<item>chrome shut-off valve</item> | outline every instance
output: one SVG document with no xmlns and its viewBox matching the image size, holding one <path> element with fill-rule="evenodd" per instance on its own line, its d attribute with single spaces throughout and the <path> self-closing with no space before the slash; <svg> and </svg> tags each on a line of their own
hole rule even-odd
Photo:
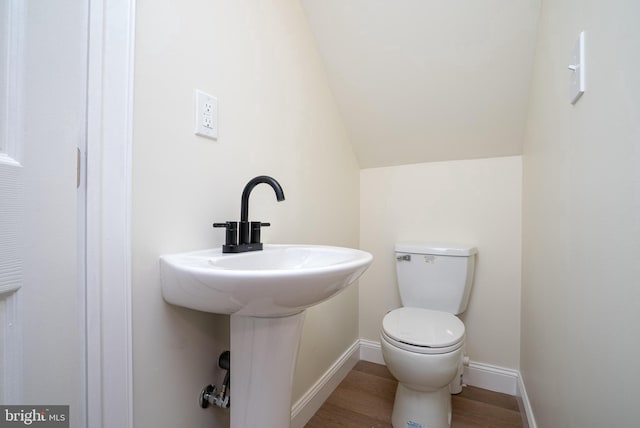
<svg viewBox="0 0 640 428">
<path fill-rule="evenodd" d="M 226 370 L 224 381 L 219 391 L 215 385 L 210 384 L 204 387 L 199 396 L 199 405 L 203 408 L 208 408 L 210 404 L 223 408 L 230 408 L 230 402 L 229 390 L 230 380 L 230 351 L 225 351 L 219 356 L 218 364 L 221 369 Z"/>
</svg>

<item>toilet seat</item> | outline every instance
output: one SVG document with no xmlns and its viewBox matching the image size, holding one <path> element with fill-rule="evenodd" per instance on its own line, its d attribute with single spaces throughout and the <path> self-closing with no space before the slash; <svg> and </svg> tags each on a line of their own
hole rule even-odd
<svg viewBox="0 0 640 428">
<path fill-rule="evenodd" d="M 465 325 L 454 315 L 446 312 L 430 310 L 421 308 L 403 307 L 390 312 L 383 318 L 382 329 L 382 337 L 395 347 L 409 351 L 424 354 L 439 354 L 451 352 L 459 348 L 463 345 L 465 333 Z"/>
</svg>

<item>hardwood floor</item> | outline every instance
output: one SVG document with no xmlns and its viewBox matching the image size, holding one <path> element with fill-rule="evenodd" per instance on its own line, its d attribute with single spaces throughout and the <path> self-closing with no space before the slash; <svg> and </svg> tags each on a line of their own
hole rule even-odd
<svg viewBox="0 0 640 428">
<path fill-rule="evenodd" d="M 367 362 L 361 360 L 336 389 L 305 427 L 310 428 L 391 428 L 391 415 L 397 382 L 389 372 L 385 366 Z M 516 398 L 508 395 L 471 387 L 464 387 L 462 393 L 452 396 L 452 428 L 526 428 Z"/>
</svg>

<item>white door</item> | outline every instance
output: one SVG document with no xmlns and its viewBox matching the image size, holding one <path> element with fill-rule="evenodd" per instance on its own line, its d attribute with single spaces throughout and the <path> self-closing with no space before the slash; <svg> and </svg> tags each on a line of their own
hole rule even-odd
<svg viewBox="0 0 640 428">
<path fill-rule="evenodd" d="M 0 168 L 0 303 L 0 338 L 2 351 L 0 355 L 0 400 L 7 404 L 69 404 L 71 427 L 86 426 L 85 289 L 81 273 L 83 264 L 81 237 L 82 209 L 78 210 L 79 190 L 76 185 L 77 148 L 84 148 L 86 139 L 88 19 L 88 3 L 71 0 L 44 1 L 28 0 L 1 0 L 0 5 Z"/>
<path fill-rule="evenodd" d="M 16 292 L 23 283 L 23 272 L 21 250 L 23 239 L 23 221 L 24 211 L 23 188 L 24 184 L 23 169 L 19 161 L 20 155 L 15 136 L 15 127 L 9 128 L 8 124 L 17 122 L 13 107 L 17 101 L 14 83 L 17 77 L 16 60 L 17 37 L 20 33 L 15 17 L 19 14 L 18 5 L 3 1 L 0 5 L 0 341 L 2 345 L 0 349 L 0 403 L 9 403 L 20 394 L 19 366 L 20 362 L 19 341 L 19 333 L 17 323 L 17 307 Z"/>
</svg>

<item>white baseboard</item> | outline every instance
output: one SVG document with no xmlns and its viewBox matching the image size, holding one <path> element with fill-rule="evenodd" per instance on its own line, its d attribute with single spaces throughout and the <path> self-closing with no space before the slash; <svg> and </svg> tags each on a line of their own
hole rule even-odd
<svg viewBox="0 0 640 428">
<path fill-rule="evenodd" d="M 529 428 L 537 428 L 530 401 L 528 396 L 526 390 L 522 377 L 523 376 L 519 376 L 517 385 L 518 391 L 517 395 L 521 398 L 523 407 L 522 411 L 525 413 Z"/>
<path fill-rule="evenodd" d="M 302 428 L 309 421 L 322 405 L 329 396 L 356 364 L 360 359 L 360 340 L 356 340 L 297 402 L 292 407 L 292 417 L 291 428 Z"/>
<path fill-rule="evenodd" d="M 517 394 L 517 384 L 519 377 L 519 372 L 516 370 L 504 368 L 487 364 L 470 361 L 468 366 L 464 368 L 463 381 L 465 384 L 493 391 L 516 396 Z"/>
<path fill-rule="evenodd" d="M 364 339 L 360 339 L 355 341 L 321 377 L 292 407 L 292 421 L 291 428 L 302 428 L 313 416 L 333 391 L 360 359 L 361 360 L 385 365 L 379 342 Z M 465 384 L 493 391 L 521 397 L 524 412 L 530 428 L 537 428 L 525 387 L 520 375 L 519 371 L 471 361 L 464 369 L 463 380 Z"/>
<path fill-rule="evenodd" d="M 360 339 L 360 360 L 362 360 L 379 364 L 386 365 L 382 355 L 380 343 L 373 341 L 364 339 Z"/>
</svg>

